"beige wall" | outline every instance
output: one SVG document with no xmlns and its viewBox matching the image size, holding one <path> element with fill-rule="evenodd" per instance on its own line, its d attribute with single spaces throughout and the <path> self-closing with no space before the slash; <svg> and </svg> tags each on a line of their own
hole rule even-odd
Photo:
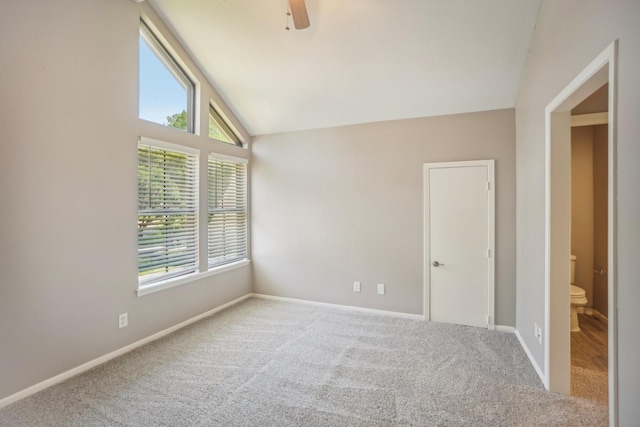
<svg viewBox="0 0 640 427">
<path fill-rule="evenodd" d="M 608 189 L 607 185 L 608 179 L 608 125 L 599 125 L 594 127 L 594 137 L 593 144 L 594 148 L 593 159 L 594 189 L 594 269 L 599 270 L 608 270 L 607 250 L 608 244 Z M 593 307 L 604 316 L 608 316 L 608 284 L 606 275 L 594 274 L 593 289 Z"/>
<path fill-rule="evenodd" d="M 637 165 L 640 154 L 640 123 L 638 116 L 640 109 L 640 24 L 640 3 L 636 0 L 614 0 L 610 1 L 590 0 L 542 0 L 532 42 L 516 104 L 517 172 L 517 272 L 516 326 L 525 344 L 540 367 L 544 368 L 544 348 L 536 342 L 533 332 L 534 321 L 544 326 L 545 316 L 545 130 L 544 115 L 545 107 L 599 54 L 614 40 L 619 40 L 618 58 L 616 182 L 618 187 L 616 224 L 617 251 L 619 406 L 620 426 L 636 426 L 640 415 L 638 400 L 640 394 L 640 366 L 637 362 L 640 346 L 637 327 L 640 323 L 640 262 L 640 227 L 638 223 L 640 208 L 640 169 Z"/>
<path fill-rule="evenodd" d="M 586 306 L 591 307 L 593 300 L 593 271 L 594 237 L 594 199 L 593 160 L 593 126 L 573 127 L 571 133 L 571 245 L 571 253 L 577 257 L 575 276 L 575 284 L 585 290 L 588 302 Z"/>
<path fill-rule="evenodd" d="M 54 2 L 5 1 L 0 7 L 0 200 L 0 380 L 0 399 L 176 324 L 250 292 L 251 280 L 249 267 L 137 298 L 137 249 L 136 232 L 137 210 L 137 140 L 139 135 L 179 142 L 199 148 L 246 156 L 248 151 L 138 119 L 138 46 L 139 6 L 129 0 L 58 0 Z M 203 112 L 199 120 L 205 136 L 208 99 L 217 96 L 179 46 L 174 46 L 201 83 Z M 129 313 L 129 327 L 118 330 L 118 313 Z"/>
<path fill-rule="evenodd" d="M 594 274 L 594 269 L 607 270 L 607 211 L 608 207 L 607 172 L 607 125 L 574 127 L 571 132 L 572 144 L 571 159 L 571 251 L 577 258 L 575 284 L 585 290 L 588 301 L 586 307 L 594 307 L 603 315 L 607 316 L 607 284 L 606 275 Z"/>
<path fill-rule="evenodd" d="M 604 112 L 608 111 L 608 89 L 609 85 L 605 84 L 600 88 L 571 110 L 572 115 L 577 115 Z"/>
<path fill-rule="evenodd" d="M 255 137 L 253 141 L 252 214 L 254 291 L 259 293 L 416 314 L 423 313 L 423 163 L 481 159 L 496 159 L 497 205 L 496 324 L 514 325 L 514 264 L 515 225 L 514 114 L 513 109 L 478 113 L 377 123 Z M 386 296 L 376 295 L 376 283 L 386 284 Z M 353 293 L 353 281 L 362 282 L 362 293 Z"/>
</svg>

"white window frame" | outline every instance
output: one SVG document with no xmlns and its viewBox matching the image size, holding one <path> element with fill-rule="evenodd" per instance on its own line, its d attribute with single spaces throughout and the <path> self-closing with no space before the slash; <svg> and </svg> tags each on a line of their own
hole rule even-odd
<svg viewBox="0 0 640 427">
<path fill-rule="evenodd" d="M 186 107 L 187 123 L 187 127 L 186 132 L 194 134 L 196 129 L 195 123 L 196 111 L 195 99 L 196 85 L 194 81 L 169 50 L 153 30 L 151 25 L 142 18 L 140 20 L 140 28 L 139 33 L 149 48 L 163 64 L 166 68 L 186 90 L 187 94 L 187 103 Z"/>
<path fill-rule="evenodd" d="M 136 293 L 138 297 L 193 282 L 203 283 L 202 279 L 243 267 L 250 264 L 250 242 L 249 209 L 247 200 L 246 237 L 246 258 L 210 268 L 208 261 L 208 206 L 207 202 L 208 186 L 208 160 L 210 153 L 219 158 L 226 158 L 233 161 L 246 163 L 248 168 L 249 160 L 240 158 L 246 156 L 237 151 L 240 157 L 228 157 L 216 152 L 219 148 L 223 151 L 233 151 L 237 148 L 228 148 L 218 144 L 216 139 L 210 139 L 201 122 L 203 118 L 200 100 L 205 95 L 209 100 L 209 104 L 223 121 L 240 143 L 230 144 L 246 149 L 248 142 L 211 98 L 212 89 L 208 85 L 200 86 L 197 76 L 190 72 L 190 67 L 181 60 L 181 56 L 189 56 L 180 49 L 176 50 L 171 41 L 163 36 L 169 31 L 161 25 L 156 25 L 157 18 L 152 12 L 149 16 L 143 12 L 140 18 L 140 26 L 153 38 L 146 46 L 153 46 L 155 41 L 156 49 L 151 49 L 167 68 L 181 83 L 186 81 L 191 89 L 188 99 L 187 112 L 188 132 L 194 136 L 183 136 L 182 132 L 176 133 L 171 127 L 161 124 L 149 128 L 148 123 L 158 124 L 144 119 L 139 120 L 141 135 L 151 132 L 153 138 L 140 136 L 138 142 L 160 148 L 176 151 L 198 153 L 199 159 L 197 170 L 198 206 L 197 234 L 198 238 L 198 258 L 196 271 L 175 277 L 143 284 L 138 279 Z M 247 186 L 245 197 L 249 198 L 249 191 Z M 248 187 L 248 170 L 247 169 L 246 182 Z"/>
<path fill-rule="evenodd" d="M 137 295 L 138 297 L 192 282 L 242 267 L 250 264 L 249 253 L 249 234 L 248 188 L 245 188 L 245 196 L 248 200 L 245 204 L 246 214 L 246 257 L 213 267 L 209 267 L 208 258 L 208 246 L 201 243 L 207 241 L 208 233 L 208 224 L 205 220 L 206 227 L 203 231 L 200 227 L 204 222 L 198 221 L 199 226 L 197 230 L 199 246 L 198 250 L 199 258 L 206 256 L 206 266 L 202 265 L 204 261 L 197 261 L 198 267 L 195 272 L 148 283 L 138 283 Z M 224 155 L 217 153 L 141 136 L 138 143 L 163 149 L 181 152 L 186 152 L 199 155 L 199 166 L 196 179 L 201 183 L 203 178 L 201 176 L 203 172 L 202 163 L 205 163 L 204 179 L 206 183 L 203 191 L 202 185 L 198 183 L 200 190 L 198 196 L 198 216 L 204 215 L 208 219 L 208 203 L 203 203 L 208 192 L 208 162 L 209 156 L 232 162 L 248 164 L 247 159 Z M 245 172 L 246 185 L 248 185 L 248 166 Z"/>
<path fill-rule="evenodd" d="M 188 206 L 184 214 L 192 218 L 192 226 L 184 230 L 181 234 L 187 231 L 187 235 L 180 236 L 182 241 L 192 248 L 193 253 L 193 257 L 186 260 L 192 264 L 192 268 L 186 268 L 186 271 L 179 270 L 173 273 L 167 273 L 156 276 L 138 276 L 139 288 L 144 288 L 149 286 L 153 286 L 157 283 L 166 282 L 192 274 L 198 271 L 199 261 L 198 227 L 199 209 L 199 159 L 200 155 L 199 150 L 190 149 L 189 147 L 182 146 L 148 138 L 139 138 L 138 149 L 142 146 L 149 147 L 153 149 L 166 151 L 172 153 L 178 153 L 191 156 L 192 168 L 190 171 L 192 175 L 190 180 L 183 184 L 183 188 L 190 197 L 192 201 Z M 175 206 L 171 206 L 160 215 L 171 216 L 175 214 Z M 140 257 L 140 251 L 145 251 L 153 248 L 146 247 L 141 248 L 140 243 L 140 234 L 138 234 L 138 254 Z M 138 210 L 138 219 L 145 210 Z M 167 263 L 166 268 L 171 267 L 171 263 Z M 155 210 L 162 212 L 163 210 L 160 208 Z M 140 193 L 138 193 L 138 200 L 140 200 Z M 138 261 L 138 266 L 140 269 L 140 261 Z M 138 172 L 138 180 L 140 175 Z M 186 237 L 186 241 L 182 239 Z"/>
<path fill-rule="evenodd" d="M 213 152 L 210 152 L 207 157 L 207 264 L 210 271 L 221 268 L 234 263 L 248 261 L 249 247 L 248 248 L 249 236 L 248 223 L 249 219 L 248 200 L 248 160 L 243 158 L 228 156 Z M 242 187 L 238 189 L 241 193 L 240 206 L 224 207 L 215 206 L 211 199 L 212 187 L 213 183 L 209 178 L 211 174 L 210 170 L 212 161 L 220 161 L 227 164 L 244 165 L 244 175 L 240 183 Z M 210 216 L 214 213 L 220 213 L 224 212 L 227 213 L 244 215 L 244 223 L 242 228 L 231 226 L 223 231 L 217 230 L 213 231 Z M 219 254 L 220 247 L 213 248 L 212 240 L 219 240 L 222 234 L 224 240 L 221 244 L 223 261 L 211 258 L 212 251 L 217 250 Z M 225 257 L 233 254 L 233 249 L 240 249 L 240 254 L 237 258 L 223 259 Z M 227 233 L 241 235 L 240 239 L 226 239 Z M 229 252 L 223 247 L 228 247 Z M 243 243 L 244 247 L 238 245 Z"/>
<path fill-rule="evenodd" d="M 232 127 L 224 116 L 214 104 L 211 101 L 209 104 L 209 112 L 208 116 L 209 122 L 209 127 L 212 119 L 220 129 L 227 137 L 231 141 L 223 141 L 215 139 L 208 135 L 210 139 L 214 139 L 221 142 L 240 147 L 246 148 L 243 143 L 238 134 Z"/>
</svg>

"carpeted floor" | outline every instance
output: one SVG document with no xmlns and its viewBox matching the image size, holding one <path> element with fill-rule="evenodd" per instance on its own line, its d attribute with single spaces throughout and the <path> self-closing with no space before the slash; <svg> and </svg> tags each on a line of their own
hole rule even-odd
<svg viewBox="0 0 640 427">
<path fill-rule="evenodd" d="M 597 402 L 602 405 L 607 406 L 608 404 L 608 372 L 603 372 L 572 366 L 571 369 L 571 395 L 589 399 Z"/>
<path fill-rule="evenodd" d="M 530 426 L 547 425 L 570 426 L 607 426 L 607 406 L 581 398 L 562 396 L 546 392 L 513 334 L 453 325 L 441 324 L 252 298 L 74 378 L 0 410 L 0 426 L 11 426 L 386 426 Z"/>
</svg>

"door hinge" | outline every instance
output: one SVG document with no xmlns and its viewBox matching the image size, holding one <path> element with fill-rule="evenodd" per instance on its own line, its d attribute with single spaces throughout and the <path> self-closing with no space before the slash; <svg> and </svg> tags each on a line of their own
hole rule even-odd
<svg viewBox="0 0 640 427">
<path fill-rule="evenodd" d="M 490 182 L 487 182 L 487 191 L 490 191 Z"/>
<path fill-rule="evenodd" d="M 491 254 L 490 249 L 487 249 L 487 257 L 490 258 L 491 256 Z"/>
</svg>

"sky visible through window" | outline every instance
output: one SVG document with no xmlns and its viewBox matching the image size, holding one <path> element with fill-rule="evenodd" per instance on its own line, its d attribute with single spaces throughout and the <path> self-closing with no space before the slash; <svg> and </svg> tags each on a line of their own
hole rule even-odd
<svg viewBox="0 0 640 427">
<path fill-rule="evenodd" d="M 139 65 L 140 69 L 139 88 L 139 118 L 162 124 L 167 124 L 167 117 L 178 114 L 187 109 L 187 91 L 150 49 L 140 36 L 139 41 Z"/>
</svg>

